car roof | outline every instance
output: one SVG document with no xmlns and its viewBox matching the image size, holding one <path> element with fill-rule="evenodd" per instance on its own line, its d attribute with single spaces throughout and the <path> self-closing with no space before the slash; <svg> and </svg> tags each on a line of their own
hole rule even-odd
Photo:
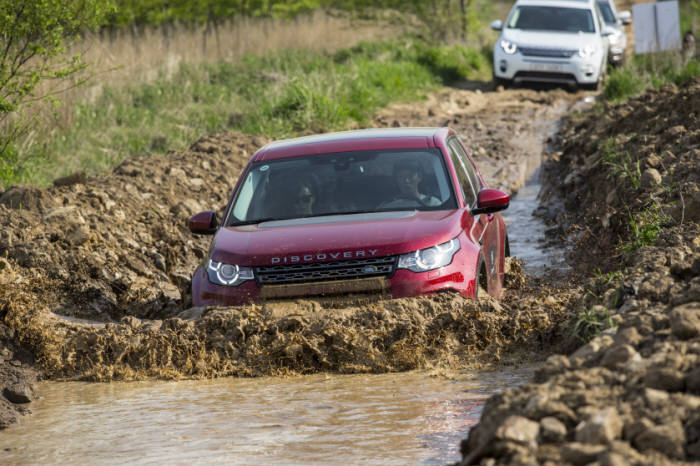
<svg viewBox="0 0 700 466">
<path fill-rule="evenodd" d="M 582 7 L 591 6 L 595 0 L 518 0 L 516 3 L 517 6 L 524 5 L 541 6 L 564 7 Z"/>
<path fill-rule="evenodd" d="M 453 131 L 445 127 L 427 127 L 423 128 L 383 128 L 356 130 L 319 134 L 275 141 L 269 143 L 257 151 L 251 161 L 258 161 L 307 155 L 356 151 L 363 150 L 382 150 L 418 148 L 431 148 L 436 147 L 436 139 L 444 139 Z"/>
</svg>

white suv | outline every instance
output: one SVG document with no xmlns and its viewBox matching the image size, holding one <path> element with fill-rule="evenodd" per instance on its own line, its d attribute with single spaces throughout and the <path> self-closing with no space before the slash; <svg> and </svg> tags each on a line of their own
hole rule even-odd
<svg viewBox="0 0 700 466">
<path fill-rule="evenodd" d="M 494 81 L 498 84 L 529 82 L 541 82 L 567 84 L 590 89 L 597 89 L 605 73 L 607 63 L 609 31 L 606 29 L 596 0 L 518 0 L 511 10 L 505 23 L 494 21 L 491 28 L 502 32 L 494 47 Z"/>
<path fill-rule="evenodd" d="M 627 38 L 623 26 L 631 23 L 631 13 L 627 10 L 618 12 L 616 8 L 614 0 L 597 0 L 605 26 L 610 31 L 608 59 L 611 65 L 618 66 L 624 63 L 627 44 Z"/>
</svg>

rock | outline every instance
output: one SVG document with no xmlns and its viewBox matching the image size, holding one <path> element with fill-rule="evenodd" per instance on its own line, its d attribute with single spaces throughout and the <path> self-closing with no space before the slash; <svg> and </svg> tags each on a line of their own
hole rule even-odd
<svg viewBox="0 0 700 466">
<path fill-rule="evenodd" d="M 571 365 L 569 358 L 563 355 L 553 355 L 548 357 L 544 364 L 535 371 L 534 378 L 536 382 L 543 382 L 555 375 L 565 372 Z"/>
<path fill-rule="evenodd" d="M 600 456 L 599 459 L 600 466 L 627 466 L 631 463 L 622 455 L 618 453 L 612 452 L 606 452 Z"/>
<path fill-rule="evenodd" d="M 655 187 L 662 183 L 662 177 L 658 170 L 654 168 L 648 168 L 642 173 L 641 182 L 641 186 L 646 189 L 650 189 Z"/>
<path fill-rule="evenodd" d="M 647 404 L 648 405 L 653 408 L 657 408 L 661 406 L 668 401 L 670 397 L 668 393 L 661 390 L 657 390 L 649 388 L 645 388 L 644 393 L 644 397 Z"/>
<path fill-rule="evenodd" d="M 538 423 L 524 417 L 512 415 L 507 418 L 498 428 L 495 433 L 496 438 L 502 440 L 509 441 L 528 446 L 535 446 L 539 431 L 539 425 Z"/>
<path fill-rule="evenodd" d="M 689 372 L 686 376 L 685 381 L 685 385 L 687 390 L 695 393 L 700 394 L 700 365 Z"/>
<path fill-rule="evenodd" d="M 71 245 L 75 246 L 79 246 L 88 242 L 90 238 L 89 230 L 83 226 L 76 226 L 68 232 L 65 238 Z"/>
<path fill-rule="evenodd" d="M 628 327 L 617 330 L 618 332 L 615 337 L 615 345 L 629 345 L 633 347 L 637 347 L 642 340 L 641 336 L 635 327 Z"/>
<path fill-rule="evenodd" d="M 642 451 L 652 449 L 662 453 L 671 458 L 678 459 L 683 459 L 684 455 L 685 433 L 679 421 L 675 421 L 671 424 L 652 426 L 637 435 L 633 442 L 636 448 Z"/>
<path fill-rule="evenodd" d="M 623 345 L 617 345 L 613 346 L 606 351 L 601 363 L 605 367 L 612 369 L 618 368 L 634 358 L 641 359 L 641 357 L 633 347 L 624 343 Z"/>
<path fill-rule="evenodd" d="M 575 437 L 577 442 L 599 444 L 606 444 L 612 442 L 614 439 L 619 438 L 622 432 L 623 423 L 617 411 L 614 407 L 608 407 L 598 412 L 586 421 L 584 421 L 577 426 Z"/>
<path fill-rule="evenodd" d="M 540 424 L 540 439 L 546 443 L 557 443 L 561 441 L 566 437 L 567 431 L 565 424 L 558 420 L 556 417 L 549 416 L 541 419 Z"/>
<path fill-rule="evenodd" d="M 561 448 L 561 455 L 563 460 L 577 466 L 582 466 L 594 462 L 599 456 L 606 452 L 606 446 L 603 445 L 587 444 L 575 442 L 565 443 Z"/>
<path fill-rule="evenodd" d="M 643 382 L 646 387 L 673 392 L 682 390 L 684 386 L 684 378 L 682 373 L 677 370 L 669 368 L 656 366 L 649 369 L 644 376 Z"/>
<path fill-rule="evenodd" d="M 34 398 L 32 388 L 27 382 L 22 380 L 17 382 L 12 383 L 6 386 L 3 391 L 3 396 L 12 403 L 22 404 L 31 402 Z"/>
<path fill-rule="evenodd" d="M 9 403 L 0 399 L 0 431 L 15 423 L 19 420 L 19 416 L 15 408 Z"/>
<path fill-rule="evenodd" d="M 674 308 L 669 315 L 672 332 L 675 337 L 682 339 L 691 339 L 700 335 L 700 303 L 696 302 L 692 302 Z"/>
</svg>

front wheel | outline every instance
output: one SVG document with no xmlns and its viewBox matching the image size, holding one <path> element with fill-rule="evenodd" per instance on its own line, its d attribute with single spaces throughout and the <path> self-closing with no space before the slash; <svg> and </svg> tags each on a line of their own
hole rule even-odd
<svg viewBox="0 0 700 466">
<path fill-rule="evenodd" d="M 488 282 L 485 262 L 482 255 L 479 259 L 478 270 L 478 275 L 476 281 L 475 296 L 475 300 L 478 302 L 481 296 L 488 294 Z"/>
</svg>

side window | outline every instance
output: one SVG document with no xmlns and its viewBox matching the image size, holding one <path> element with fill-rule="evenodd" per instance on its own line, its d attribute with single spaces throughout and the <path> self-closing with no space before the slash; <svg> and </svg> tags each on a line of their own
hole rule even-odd
<svg viewBox="0 0 700 466">
<path fill-rule="evenodd" d="M 448 144 L 456 154 L 458 160 L 456 163 L 453 159 L 455 166 L 459 165 L 464 173 L 466 178 L 466 183 L 463 187 L 465 194 L 465 201 L 469 207 L 475 205 L 478 191 L 480 191 L 481 187 L 480 181 L 472 164 L 469 158 L 460 143 L 455 139 L 451 139 Z"/>
<path fill-rule="evenodd" d="M 465 200 L 465 204 L 470 208 L 475 204 L 476 200 L 473 189 L 463 162 L 462 161 L 458 153 L 455 149 L 454 140 L 448 142 L 449 154 L 456 171 L 457 177 L 459 181 L 463 196 Z"/>
</svg>

